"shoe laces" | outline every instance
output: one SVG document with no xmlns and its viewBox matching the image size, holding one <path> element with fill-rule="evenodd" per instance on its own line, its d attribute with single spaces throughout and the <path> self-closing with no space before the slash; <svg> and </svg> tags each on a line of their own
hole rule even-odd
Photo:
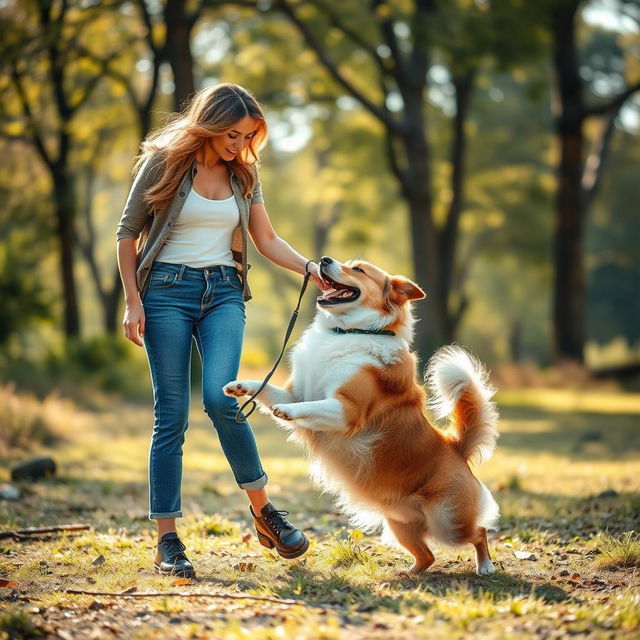
<svg viewBox="0 0 640 640">
<path fill-rule="evenodd" d="M 279 510 L 271 510 L 263 517 L 267 523 L 275 532 L 278 536 L 283 531 L 287 529 L 294 529 L 293 525 L 283 516 L 289 515 L 289 511 Z"/>
<path fill-rule="evenodd" d="M 164 548 L 169 559 L 173 562 L 177 560 L 187 560 L 186 555 L 183 553 L 186 547 L 179 538 L 172 538 L 165 540 L 161 541 L 160 544 Z"/>
</svg>

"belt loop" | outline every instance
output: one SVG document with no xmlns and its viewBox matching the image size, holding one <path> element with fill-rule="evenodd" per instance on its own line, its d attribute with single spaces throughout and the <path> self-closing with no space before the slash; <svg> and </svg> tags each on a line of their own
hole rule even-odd
<svg viewBox="0 0 640 640">
<path fill-rule="evenodd" d="M 182 281 L 184 272 L 186 268 L 186 265 L 182 264 L 178 275 L 178 281 Z"/>
<path fill-rule="evenodd" d="M 228 279 L 228 275 L 227 274 L 225 265 L 220 265 L 221 274 L 223 278 L 224 279 Z"/>
</svg>

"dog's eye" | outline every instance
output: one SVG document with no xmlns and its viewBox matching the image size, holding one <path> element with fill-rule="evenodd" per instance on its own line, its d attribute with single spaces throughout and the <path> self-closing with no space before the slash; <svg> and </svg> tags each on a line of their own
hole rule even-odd
<svg viewBox="0 0 640 640">
<path fill-rule="evenodd" d="M 353 270 L 356 271 L 360 272 L 366 275 L 364 270 L 362 268 L 358 267 L 353 267 Z"/>
</svg>

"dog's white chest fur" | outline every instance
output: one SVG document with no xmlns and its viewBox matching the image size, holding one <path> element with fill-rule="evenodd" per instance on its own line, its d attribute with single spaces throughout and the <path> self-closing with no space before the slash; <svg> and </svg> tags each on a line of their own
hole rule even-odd
<svg viewBox="0 0 640 640">
<path fill-rule="evenodd" d="M 336 334 L 317 320 L 303 335 L 292 351 L 290 357 L 291 378 L 293 385 L 292 393 L 298 401 L 314 401 L 333 397 L 336 391 L 366 366 L 380 367 L 396 362 L 402 349 L 407 347 L 405 341 L 400 338 L 382 335 Z"/>
</svg>

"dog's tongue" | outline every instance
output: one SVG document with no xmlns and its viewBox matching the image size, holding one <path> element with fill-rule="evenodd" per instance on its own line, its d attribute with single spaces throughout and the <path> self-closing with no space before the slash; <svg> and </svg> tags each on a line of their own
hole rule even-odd
<svg viewBox="0 0 640 640">
<path fill-rule="evenodd" d="M 345 290 L 342 289 L 335 289 L 324 293 L 322 296 L 318 297 L 318 300 L 326 300 L 337 297 Z"/>
</svg>

